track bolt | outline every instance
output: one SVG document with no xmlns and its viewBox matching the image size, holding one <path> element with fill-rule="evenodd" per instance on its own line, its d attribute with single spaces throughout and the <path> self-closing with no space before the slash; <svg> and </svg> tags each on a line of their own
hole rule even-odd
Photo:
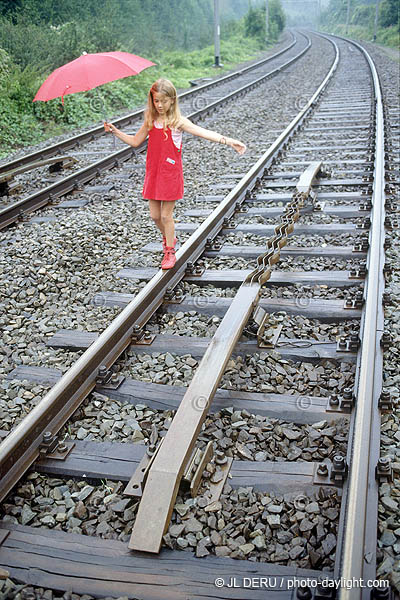
<svg viewBox="0 0 400 600">
<path fill-rule="evenodd" d="M 45 431 L 43 435 L 43 443 L 48 444 L 49 444 L 53 441 L 54 437 L 52 433 L 49 431 Z"/>
<path fill-rule="evenodd" d="M 392 339 L 390 333 L 386 332 L 383 332 L 381 337 L 380 344 L 381 346 L 384 351 L 390 348 L 390 347 L 392 343 Z"/>
<path fill-rule="evenodd" d="M 380 457 L 378 461 L 378 466 L 381 471 L 390 471 L 391 463 L 391 461 L 389 457 L 385 456 L 386 457 Z"/>
<path fill-rule="evenodd" d="M 345 468 L 345 457 L 341 455 L 338 454 L 333 457 L 333 465 L 336 470 L 344 470 Z"/>
<path fill-rule="evenodd" d="M 372 599 L 375 600 L 389 600 L 390 598 L 390 588 L 386 587 L 384 588 L 373 588 L 372 593 Z"/>
<path fill-rule="evenodd" d="M 298 600 L 311 600 L 312 598 L 312 594 L 309 588 L 310 587 L 301 588 L 303 587 L 298 587 L 297 589 L 296 596 Z"/>
<path fill-rule="evenodd" d="M 154 444 L 150 444 L 147 448 L 146 452 L 148 456 L 152 456 L 154 453 L 156 449 L 156 445 Z"/>
<path fill-rule="evenodd" d="M 220 451 L 216 451 L 214 456 L 214 460 L 216 464 L 221 465 L 225 464 L 227 462 L 227 458 L 225 454 L 224 453 Z"/>
<path fill-rule="evenodd" d="M 317 474 L 320 476 L 325 477 L 328 475 L 328 468 L 327 464 L 323 463 L 322 463 L 318 466 L 317 470 Z"/>
<path fill-rule="evenodd" d="M 383 389 L 380 395 L 378 403 L 378 407 L 382 410 L 388 411 L 392 410 L 393 406 L 393 400 L 392 402 L 390 391 L 387 389 Z"/>
<path fill-rule="evenodd" d="M 384 305 L 387 305 L 391 303 L 391 296 L 389 292 L 384 292 L 382 296 L 382 301 Z"/>
</svg>

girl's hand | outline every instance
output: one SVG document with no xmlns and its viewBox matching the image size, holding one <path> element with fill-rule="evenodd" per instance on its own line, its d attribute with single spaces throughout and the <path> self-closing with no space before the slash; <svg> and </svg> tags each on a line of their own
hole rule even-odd
<svg viewBox="0 0 400 600">
<path fill-rule="evenodd" d="M 115 126 L 110 123 L 104 122 L 104 128 L 106 132 L 115 134 L 117 130 Z"/>
<path fill-rule="evenodd" d="M 232 147 L 234 149 L 240 154 L 244 154 L 246 150 L 246 148 L 245 144 L 244 144 L 238 140 L 232 139 L 230 138 L 228 142 Z"/>
</svg>

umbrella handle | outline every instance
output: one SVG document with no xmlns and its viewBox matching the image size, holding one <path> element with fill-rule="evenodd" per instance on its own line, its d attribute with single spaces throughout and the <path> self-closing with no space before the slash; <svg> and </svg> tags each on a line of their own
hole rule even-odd
<svg viewBox="0 0 400 600">
<path fill-rule="evenodd" d="M 101 111 L 103 119 L 104 122 L 108 122 L 105 105 L 104 100 L 102 96 L 99 92 L 97 88 L 96 89 L 96 93 L 99 100 L 101 104 Z M 114 134 L 113 136 L 113 148 L 115 151 L 116 147 L 116 140 Z"/>
</svg>

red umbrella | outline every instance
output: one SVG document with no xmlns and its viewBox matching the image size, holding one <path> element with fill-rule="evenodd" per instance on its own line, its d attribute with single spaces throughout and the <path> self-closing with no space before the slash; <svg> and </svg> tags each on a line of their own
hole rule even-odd
<svg viewBox="0 0 400 600">
<path fill-rule="evenodd" d="M 89 90 L 105 83 L 137 74 L 144 69 L 156 64 L 144 58 L 129 53 L 116 51 L 92 54 L 84 54 L 78 58 L 57 69 L 47 78 L 38 91 L 33 101 L 47 101 L 61 96 L 62 100 L 65 95 Z"/>
</svg>

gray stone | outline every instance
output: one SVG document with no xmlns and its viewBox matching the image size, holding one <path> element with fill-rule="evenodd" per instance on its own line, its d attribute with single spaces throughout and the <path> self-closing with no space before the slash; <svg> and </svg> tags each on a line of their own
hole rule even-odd
<svg viewBox="0 0 400 600">
<path fill-rule="evenodd" d="M 202 523 L 199 522 L 196 518 L 192 517 L 184 522 L 185 528 L 185 532 L 188 533 L 195 533 L 201 531 L 203 527 Z"/>
<path fill-rule="evenodd" d="M 396 543 L 396 539 L 397 539 L 393 532 L 391 530 L 385 529 L 381 534 L 379 538 L 379 542 L 384 546 L 391 546 Z"/>
<path fill-rule="evenodd" d="M 271 514 L 273 515 L 268 515 L 266 520 L 271 529 L 275 529 L 279 528 L 281 523 L 280 521 L 280 517 L 279 515 Z"/>
<path fill-rule="evenodd" d="M 398 503 L 390 497 L 389 496 L 385 496 L 381 498 L 381 502 L 385 507 L 386 508 L 393 511 L 397 511 L 398 509 Z"/>
</svg>

